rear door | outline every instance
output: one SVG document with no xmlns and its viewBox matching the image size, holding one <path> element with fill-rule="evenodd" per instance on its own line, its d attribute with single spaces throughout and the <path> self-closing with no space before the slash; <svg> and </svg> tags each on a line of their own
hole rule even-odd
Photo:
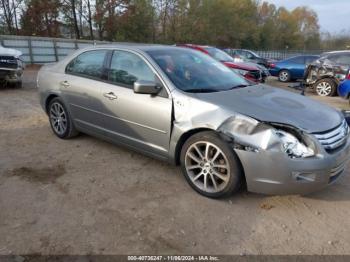
<svg viewBox="0 0 350 262">
<path fill-rule="evenodd" d="M 296 56 L 298 57 L 291 58 L 289 61 L 289 70 L 291 71 L 293 79 L 294 78 L 302 78 L 304 74 L 305 68 L 305 57 L 303 56 Z"/>
<path fill-rule="evenodd" d="M 81 128 L 91 130 L 99 133 L 103 133 L 103 125 L 101 113 L 102 109 L 101 96 L 101 85 L 105 68 L 106 57 L 108 50 L 90 50 L 92 51 L 87 51 L 79 55 L 75 58 L 67 65 L 65 74 L 60 84 L 60 88 L 62 96 L 69 108 L 69 110 L 76 125 Z"/>
<path fill-rule="evenodd" d="M 141 55 L 130 51 L 115 50 L 111 55 L 110 66 L 108 72 L 108 82 L 103 85 L 101 91 L 104 97 L 103 108 L 103 114 L 104 124 L 110 137 L 119 141 L 147 152 L 166 156 L 169 149 L 170 136 L 172 116 L 172 100 L 164 86 L 158 95 L 138 94 L 134 93 L 133 88 L 134 82 L 140 80 L 155 81 L 161 86 L 162 84 L 154 69 L 151 66 Z"/>
</svg>

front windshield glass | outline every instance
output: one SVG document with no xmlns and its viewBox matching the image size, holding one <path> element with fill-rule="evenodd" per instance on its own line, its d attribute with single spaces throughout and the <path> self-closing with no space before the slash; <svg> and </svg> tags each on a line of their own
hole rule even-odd
<svg viewBox="0 0 350 262">
<path fill-rule="evenodd" d="M 214 59 L 207 55 L 197 51 L 180 48 L 176 49 L 172 48 L 167 49 L 151 50 L 147 52 L 166 74 L 177 88 L 186 92 L 214 92 L 223 91 L 245 86 L 250 85 L 244 78 Z"/>
<path fill-rule="evenodd" d="M 256 53 L 252 51 L 250 51 L 252 55 L 253 54 L 255 57 L 260 58 L 260 56 Z"/>
<path fill-rule="evenodd" d="M 219 49 L 212 47 L 208 47 L 204 49 L 211 55 L 209 56 L 211 56 L 215 59 L 222 62 L 234 62 L 234 59 L 229 55 L 225 52 Z"/>
</svg>

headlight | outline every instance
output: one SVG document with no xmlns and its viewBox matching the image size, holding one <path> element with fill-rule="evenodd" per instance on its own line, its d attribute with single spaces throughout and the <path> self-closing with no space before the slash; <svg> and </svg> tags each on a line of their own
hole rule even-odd
<svg viewBox="0 0 350 262">
<path fill-rule="evenodd" d="M 313 156 L 315 154 L 313 150 L 298 140 L 295 136 L 291 134 L 281 130 L 277 130 L 276 133 L 279 138 L 280 138 L 283 145 L 284 150 L 287 155 L 293 158 L 301 158 Z"/>
<path fill-rule="evenodd" d="M 248 73 L 248 71 L 240 69 L 232 69 L 233 71 L 240 74 L 244 76 Z"/>
</svg>

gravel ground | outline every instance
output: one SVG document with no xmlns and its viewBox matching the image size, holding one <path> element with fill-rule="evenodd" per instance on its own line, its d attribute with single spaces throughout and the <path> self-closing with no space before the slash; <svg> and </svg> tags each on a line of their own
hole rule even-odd
<svg viewBox="0 0 350 262">
<path fill-rule="evenodd" d="M 178 168 L 125 149 L 85 135 L 67 141 L 56 138 L 50 130 L 47 118 L 39 106 L 35 85 L 36 70 L 26 70 L 24 77 L 24 89 L 0 89 L 0 254 L 227 254 L 350 254 L 350 175 L 346 175 L 333 185 L 320 192 L 307 196 L 267 196 L 249 193 L 243 190 L 229 199 L 213 200 L 200 196 L 189 187 Z M 328 98 L 321 101 L 340 108 L 349 108 L 349 103 L 338 98 Z"/>
</svg>

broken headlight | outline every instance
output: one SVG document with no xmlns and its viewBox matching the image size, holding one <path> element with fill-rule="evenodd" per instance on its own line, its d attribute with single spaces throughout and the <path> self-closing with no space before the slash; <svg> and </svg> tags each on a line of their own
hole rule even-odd
<svg viewBox="0 0 350 262">
<path fill-rule="evenodd" d="M 287 132 L 280 130 L 276 130 L 276 134 L 280 139 L 282 143 L 284 151 L 289 157 L 294 158 L 303 158 L 312 156 L 315 154 L 313 149 L 309 148 L 296 137 L 293 135 Z"/>
</svg>

